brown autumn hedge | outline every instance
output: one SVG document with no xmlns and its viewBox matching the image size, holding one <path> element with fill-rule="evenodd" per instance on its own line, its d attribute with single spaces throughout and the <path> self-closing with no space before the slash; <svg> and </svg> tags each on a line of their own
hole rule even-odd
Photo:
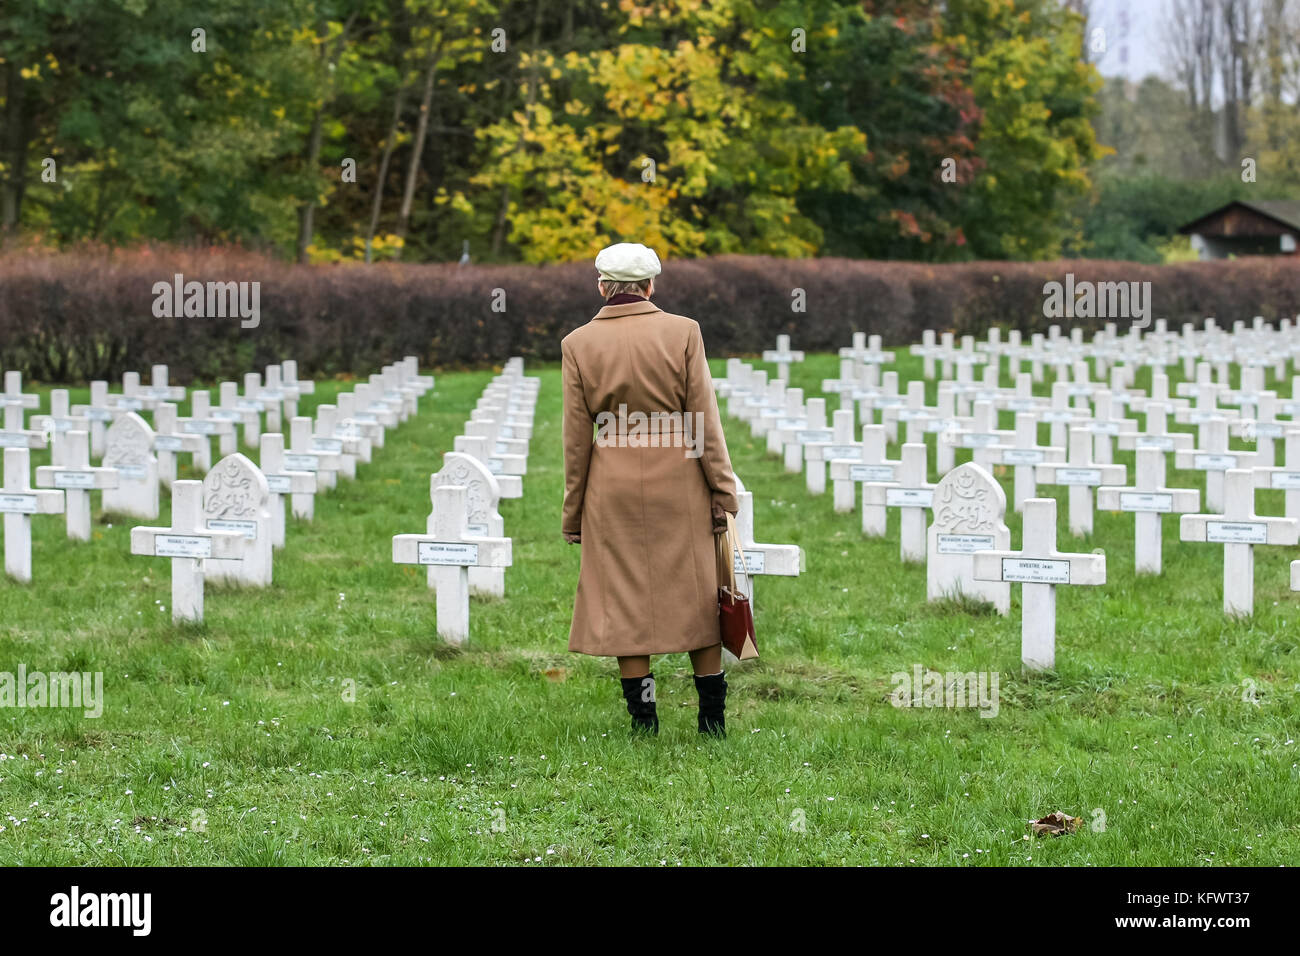
<svg viewBox="0 0 1300 956">
<path fill-rule="evenodd" d="M 220 379 L 292 356 L 309 373 L 365 372 L 404 354 L 417 354 L 429 368 L 496 364 L 513 353 L 535 360 L 557 360 L 561 336 L 587 320 L 599 306 L 593 265 L 373 265 L 295 266 L 242 251 L 143 248 L 129 251 L 26 252 L 0 257 L 0 365 L 38 381 L 79 382 L 166 362 L 177 381 Z M 1176 324 L 1215 316 L 1222 325 L 1261 314 L 1271 320 L 1300 311 L 1300 258 L 1260 258 L 1163 266 L 1078 260 L 1044 263 L 978 263 L 939 265 L 834 259 L 796 260 L 729 256 L 666 262 L 655 300 L 661 307 L 699 319 L 711 355 L 753 354 L 772 345 L 778 332 L 790 333 L 795 348 L 830 351 L 848 343 L 854 330 L 880 334 L 891 346 L 917 341 L 924 328 L 979 334 L 994 324 L 1031 331 L 1045 329 L 1043 285 L 1073 271 L 1077 280 L 1152 282 L 1155 315 Z M 245 330 L 235 318 L 154 318 L 154 284 L 177 273 L 192 281 L 260 281 L 260 325 Z M 791 311 L 793 290 L 806 291 L 807 312 Z"/>
</svg>

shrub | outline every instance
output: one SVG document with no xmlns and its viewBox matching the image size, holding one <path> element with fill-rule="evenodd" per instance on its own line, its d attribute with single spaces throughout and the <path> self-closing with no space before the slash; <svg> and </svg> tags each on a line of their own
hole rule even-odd
<svg viewBox="0 0 1300 956">
<path fill-rule="evenodd" d="M 498 363 L 510 355 L 555 361 L 563 335 L 589 319 L 600 305 L 591 263 L 548 265 L 291 265 L 238 250 L 143 248 L 127 251 L 85 249 L 71 253 L 23 252 L 0 259 L 0 364 L 36 380 L 70 382 L 109 377 L 165 362 L 177 381 L 227 379 L 249 369 L 295 357 L 304 373 L 366 373 L 404 354 L 416 354 L 425 367 L 465 367 Z M 1087 260 L 1034 263 L 926 264 L 835 259 L 786 260 L 761 257 L 725 256 L 667 262 L 654 299 L 663 309 L 697 318 L 712 356 L 752 354 L 771 347 L 778 332 L 790 333 L 795 348 L 830 351 L 850 342 L 853 331 L 879 333 L 890 346 L 916 342 L 924 329 L 981 334 L 991 325 L 1045 331 L 1043 284 L 1073 272 L 1078 280 L 1152 282 L 1155 317 L 1168 317 L 1172 326 L 1213 316 L 1224 326 L 1238 319 L 1294 315 L 1300 302 L 1300 258 L 1260 258 L 1163 266 Z M 261 325 L 245 330 L 235 318 L 154 318 L 152 286 L 179 273 L 192 281 L 260 281 Z M 806 312 L 791 311 L 796 289 L 806 294 Z M 1078 319 L 1091 330 L 1101 322 Z"/>
</svg>

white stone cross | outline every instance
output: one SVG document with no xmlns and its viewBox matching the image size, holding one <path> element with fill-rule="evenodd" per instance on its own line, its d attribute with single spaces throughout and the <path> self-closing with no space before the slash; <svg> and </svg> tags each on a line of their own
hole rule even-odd
<svg viewBox="0 0 1300 956">
<path fill-rule="evenodd" d="M 188 391 L 183 387 L 169 385 L 169 371 L 167 365 L 152 365 L 151 370 L 150 386 L 138 388 L 137 394 L 151 403 L 150 408 L 157 402 L 165 402 L 180 403 L 185 401 Z"/>
<path fill-rule="evenodd" d="M 991 447 L 989 457 L 990 463 L 1013 467 L 1013 494 L 1014 510 L 1021 513 L 1025 501 L 1037 496 L 1037 483 L 1035 475 L 1035 467 L 1040 464 L 1065 462 L 1066 450 L 1061 447 L 1038 445 L 1039 422 L 1035 411 L 1021 411 L 1016 413 L 1015 437 L 1011 443 Z"/>
<path fill-rule="evenodd" d="M 108 400 L 117 412 L 124 413 L 129 411 L 138 412 L 151 408 L 154 402 L 142 390 L 140 382 L 140 373 L 133 371 L 125 371 L 122 376 L 122 393 L 108 395 Z"/>
<path fill-rule="evenodd" d="M 454 437 L 453 445 L 455 452 L 472 456 L 481 462 L 497 480 L 501 498 L 513 499 L 522 497 L 522 476 L 515 474 L 508 474 L 500 457 L 492 454 L 492 446 L 486 437 L 463 435 Z"/>
<path fill-rule="evenodd" d="M 1070 428 L 1067 460 L 1063 463 L 1046 463 L 1036 466 L 1035 478 L 1038 483 L 1068 486 L 1068 520 L 1071 533 L 1077 536 L 1091 535 L 1093 528 L 1093 487 L 1122 484 L 1128 475 L 1126 465 L 1100 464 L 1093 460 L 1093 434 L 1086 426 Z"/>
<path fill-rule="evenodd" d="M 267 483 L 269 495 L 268 507 L 271 519 L 270 533 L 273 548 L 281 549 L 286 545 L 285 497 L 302 496 L 312 497 L 316 492 L 316 474 L 311 471 L 298 471 L 287 468 L 285 461 L 284 434 L 267 432 L 260 436 L 259 466 Z"/>
<path fill-rule="evenodd" d="M 496 453 L 494 444 L 484 437 L 465 435 L 457 435 L 453 440 L 453 450 L 474 455 L 480 459 L 499 480 L 503 477 L 510 476 L 521 478 L 527 471 L 527 459 L 525 455 Z M 503 483 L 502 488 L 503 497 L 514 497 Z"/>
<path fill-rule="evenodd" d="M 245 535 L 247 546 L 239 560 L 209 559 L 205 565 L 205 572 L 209 579 L 252 587 L 268 587 L 272 582 L 273 549 L 268 485 L 262 473 L 252 461 L 239 452 L 219 460 L 202 481 L 203 490 L 202 511 L 205 529 L 215 531 L 235 531 Z"/>
<path fill-rule="evenodd" d="M 740 478 L 736 475 L 736 490 L 739 508 L 735 521 L 737 537 L 744 554 L 744 568 L 738 550 L 733 549 L 733 569 L 737 577 L 737 587 L 748 596 L 752 604 L 756 607 L 753 578 L 757 576 L 797 576 L 805 569 L 803 549 L 796 545 L 759 543 L 755 541 L 753 495 L 748 492 Z"/>
<path fill-rule="evenodd" d="M 1259 395 L 1254 417 L 1231 420 L 1229 424 L 1230 433 L 1255 444 L 1255 467 L 1267 467 L 1276 463 L 1275 440 L 1284 437 L 1287 428 L 1293 426 L 1292 422 L 1282 422 L 1277 419 L 1279 401 L 1275 392 L 1268 391 Z"/>
<path fill-rule="evenodd" d="M 453 486 L 465 488 L 466 525 L 465 534 L 470 537 L 506 538 L 503 519 L 498 510 L 500 495 L 500 484 L 480 459 L 471 455 L 449 451 L 444 456 L 443 468 L 430 477 L 430 502 L 436 505 L 438 487 Z M 505 569 L 501 567 L 476 567 L 469 568 L 469 583 L 471 594 L 502 598 L 505 593 Z M 426 528 L 430 534 L 436 533 L 436 517 L 431 510 Z M 429 588 L 435 587 L 437 582 L 431 568 L 429 575 Z"/>
<path fill-rule="evenodd" d="M 973 404 L 970 426 L 940 433 L 939 441 L 952 439 L 957 448 L 972 449 L 972 461 L 986 470 L 992 467 L 995 449 L 1009 445 L 1016 440 L 1016 432 L 998 429 L 998 414 L 993 401 L 976 400 Z"/>
<path fill-rule="evenodd" d="M 933 521 L 927 533 L 927 595 L 929 602 L 966 597 L 991 603 L 1001 615 L 1007 614 L 1010 606 L 1010 584 L 1003 582 L 982 581 L 975 578 L 973 554 L 987 550 L 1006 551 L 1010 549 L 1010 531 L 1005 523 L 1006 497 L 999 484 L 987 470 L 974 463 L 965 463 L 943 476 L 935 486 L 932 504 Z"/>
<path fill-rule="evenodd" d="M 284 417 L 290 419 L 298 416 L 297 403 L 303 395 L 315 394 L 315 382 L 311 380 L 302 380 L 298 378 L 298 369 L 296 360 L 287 359 L 280 362 L 281 378 L 281 387 L 285 392 Z"/>
<path fill-rule="evenodd" d="M 31 428 L 42 433 L 51 446 L 52 464 L 61 464 L 67 442 L 60 441 L 61 437 L 71 430 L 88 431 L 90 422 L 89 417 L 70 414 L 69 394 L 67 389 L 52 389 L 50 395 L 50 404 L 51 410 L 49 415 L 34 415 L 31 420 Z"/>
<path fill-rule="evenodd" d="M 1121 449 L 1130 450 L 1153 448 L 1166 453 L 1194 448 L 1195 436 L 1184 432 L 1172 433 L 1168 431 L 1168 406 L 1161 402 L 1153 402 L 1144 404 L 1145 430 L 1122 431 L 1118 437 L 1118 444 Z"/>
<path fill-rule="evenodd" d="M 365 455 L 369 454 L 367 441 L 354 435 L 348 435 L 340 432 L 338 408 L 333 404 L 326 403 L 317 406 L 317 414 L 311 446 L 314 452 L 339 455 L 339 472 L 323 472 L 320 477 L 320 486 L 327 489 L 335 486 L 338 476 L 351 480 L 356 478 L 357 462 L 365 447 Z"/>
<path fill-rule="evenodd" d="M 264 384 L 253 393 L 252 398 L 262 404 L 266 412 L 266 431 L 276 433 L 282 432 L 284 407 L 289 398 L 291 390 L 295 401 L 298 394 L 297 389 L 287 390 L 282 385 L 282 368 L 277 365 L 266 366 Z M 248 387 L 248 382 L 246 378 L 246 392 Z"/>
<path fill-rule="evenodd" d="M 971 424 L 970 419 L 956 416 L 956 397 L 952 389 L 952 383 L 947 381 L 939 381 L 933 414 L 927 415 L 924 422 L 924 431 L 936 434 L 936 470 L 940 475 L 945 474 L 955 466 L 955 444 L 954 439 L 957 432 Z"/>
<path fill-rule="evenodd" d="M 88 542 L 91 538 L 91 491 L 115 488 L 119 481 L 118 471 L 110 467 L 91 467 L 89 456 L 89 437 L 87 432 L 75 430 L 63 434 L 58 440 L 63 449 L 60 464 L 40 466 L 35 470 L 37 487 L 62 489 L 66 497 L 66 529 L 68 538 Z"/>
<path fill-rule="evenodd" d="M 777 439 L 781 446 L 785 472 L 796 474 L 803 470 L 804 450 L 807 445 L 813 442 L 830 442 L 833 437 L 833 431 L 826 426 L 826 407 L 824 398 L 809 398 L 804 406 L 803 416 L 790 422 L 778 421 Z M 794 423 L 794 428 L 783 428 L 782 425 Z"/>
<path fill-rule="evenodd" d="M 762 353 L 762 361 L 777 364 L 777 378 L 782 381 L 789 381 L 790 364 L 804 361 L 804 353 L 800 351 L 791 351 L 790 346 L 790 336 L 782 334 L 777 336 L 776 350 L 767 350 Z"/>
<path fill-rule="evenodd" d="M 372 448 L 384 448 L 387 430 L 396 427 L 400 421 L 396 411 L 381 401 L 375 400 L 372 387 L 367 383 L 358 383 L 353 391 L 355 401 L 351 418 L 366 427 L 372 424 L 380 426 L 370 433 Z"/>
<path fill-rule="evenodd" d="M 807 491 L 814 496 L 825 493 L 826 483 L 827 462 L 837 459 L 857 459 L 861 452 L 860 443 L 854 440 L 854 413 L 851 407 L 833 411 L 829 441 L 808 441 L 804 446 Z M 846 490 L 848 510 L 852 510 L 854 485 L 848 484 Z"/>
<path fill-rule="evenodd" d="M 1094 457 L 1099 464 L 1110 464 L 1114 462 L 1112 439 L 1124 433 L 1133 431 L 1136 427 L 1136 420 L 1125 418 L 1121 411 L 1117 412 L 1113 394 L 1110 389 L 1099 389 L 1094 394 L 1094 417 L 1083 426 L 1094 434 Z"/>
<path fill-rule="evenodd" d="M 174 622 L 189 621 L 202 622 L 204 612 L 204 561 L 208 559 L 239 560 L 251 544 L 241 532 L 209 530 L 204 526 L 201 508 L 202 483 L 194 480 L 179 480 L 172 487 L 172 521 L 169 527 L 134 527 L 131 531 L 131 554 L 171 558 L 172 588 L 172 618 Z"/>
<path fill-rule="evenodd" d="M 392 364 L 384 366 L 379 376 L 384 392 L 385 397 L 401 403 L 403 411 L 402 421 L 418 412 L 418 398 L 422 393 L 419 389 L 404 382 L 401 364 Z"/>
<path fill-rule="evenodd" d="M 1097 504 L 1100 509 L 1135 513 L 1135 571 L 1139 574 L 1160 574 L 1162 570 L 1162 514 L 1180 514 L 1196 512 L 1201 501 L 1198 489 L 1166 488 L 1166 457 L 1163 451 L 1150 447 L 1137 449 L 1135 483 L 1133 487 L 1100 486 L 1097 492 Z"/>
<path fill-rule="evenodd" d="M 1284 513 L 1286 517 L 1300 519 L 1300 422 L 1288 423 L 1284 444 L 1284 463 L 1281 467 L 1257 466 L 1254 469 L 1256 487 L 1284 491 Z"/>
<path fill-rule="evenodd" d="M 1293 546 L 1300 540 L 1300 522 L 1293 518 L 1261 516 L 1255 513 L 1254 502 L 1255 490 L 1253 472 L 1247 469 L 1231 469 L 1226 472 L 1224 495 L 1226 503 L 1222 514 L 1186 514 L 1181 517 L 1180 536 L 1182 541 L 1220 543 L 1224 545 L 1224 613 L 1230 616 L 1253 614 L 1254 588 L 1254 547 L 1258 545 L 1274 545 Z"/>
<path fill-rule="evenodd" d="M 411 383 L 419 389 L 421 395 L 435 388 L 436 381 L 434 376 L 424 376 L 419 373 L 419 360 L 417 356 L 409 355 L 403 358 L 402 362 L 407 382 Z"/>
<path fill-rule="evenodd" d="M 1050 424 L 1049 445 L 1056 447 L 1069 447 L 1067 437 L 1068 426 L 1079 424 L 1090 417 L 1087 412 L 1070 405 L 1070 384 L 1058 381 L 1052 387 L 1050 407 L 1040 413 L 1039 420 Z"/>
<path fill-rule="evenodd" d="M 1200 440 L 1198 448 L 1175 451 L 1175 468 L 1206 471 L 1206 506 L 1209 511 L 1221 511 L 1224 507 L 1224 484 L 1226 471 L 1233 469 L 1249 469 L 1253 467 L 1256 459 L 1254 452 L 1229 450 L 1228 422 L 1226 418 L 1216 416 L 1200 422 Z"/>
<path fill-rule="evenodd" d="M 154 432 L 136 412 L 126 412 L 119 415 L 108 428 L 106 436 L 106 447 L 102 465 L 117 470 L 119 480 L 116 488 L 108 487 L 103 490 L 102 504 L 105 511 L 145 519 L 156 519 L 159 514 L 159 481 L 157 461 L 153 453 Z"/>
<path fill-rule="evenodd" d="M 64 493 L 60 490 L 34 490 L 30 484 L 30 449 L 17 447 L 6 447 L 3 451 L 3 487 L 0 491 L 0 511 L 3 515 L 5 564 L 6 573 L 16 580 L 26 583 L 32 580 L 31 519 L 32 514 L 58 514 L 64 510 Z"/>
<path fill-rule="evenodd" d="M 383 400 L 391 404 L 394 409 L 398 414 L 400 421 L 405 422 L 415 410 L 415 397 L 400 391 L 391 379 L 391 375 L 382 372 L 373 374 L 368 377 L 369 383 L 376 389 Z"/>
<path fill-rule="evenodd" d="M 169 489 L 176 479 L 177 471 L 177 455 L 185 452 L 196 457 L 208 443 L 206 437 L 185 431 L 180 424 L 176 405 L 160 401 L 153 410 L 154 426 L 154 448 L 157 457 L 159 477 L 163 486 Z"/>
<path fill-rule="evenodd" d="M 110 403 L 107 381 L 95 380 L 90 383 L 90 399 L 87 405 L 73 405 L 70 412 L 75 416 L 83 416 L 90 421 L 90 451 L 93 458 L 101 458 L 104 452 L 106 426 L 120 413 Z"/>
<path fill-rule="evenodd" d="M 852 511 L 856 503 L 858 485 L 863 485 L 862 529 L 864 535 L 876 537 L 886 534 L 886 508 L 882 505 L 868 504 L 865 487 L 872 484 L 891 484 L 897 481 L 898 460 L 886 459 L 886 443 L 884 425 L 865 425 L 856 458 L 834 459 L 829 463 L 833 487 L 833 509 L 840 513 Z"/>
<path fill-rule="evenodd" d="M 433 526 L 428 534 L 398 534 L 392 538 L 392 556 L 395 563 L 428 566 L 436 596 L 437 632 L 443 638 L 454 645 L 462 643 L 469 638 L 469 566 L 508 568 L 512 563 L 512 543 L 510 539 L 468 535 L 467 531 L 466 510 L 467 489 L 462 486 L 443 486 L 432 490 Z"/>
<path fill-rule="evenodd" d="M 917 442 L 924 441 L 926 423 L 937 416 L 937 410 L 925 405 L 925 380 L 915 379 L 907 383 L 905 405 L 897 410 L 897 421 L 904 425 L 904 442 Z"/>
<path fill-rule="evenodd" d="M 945 346 L 937 344 L 935 330 L 929 328 L 922 330 L 922 341 L 920 345 L 912 345 L 909 349 L 910 355 L 923 357 L 923 375 L 927 380 L 935 377 L 936 367 L 935 362 L 946 354 L 947 350 Z"/>
<path fill-rule="evenodd" d="M 235 408 L 254 414 L 244 419 L 243 440 L 244 445 L 254 448 L 258 447 L 262 424 L 262 414 L 266 412 L 268 404 L 278 405 L 279 401 L 267 403 L 258 397 L 262 391 L 261 376 L 257 371 L 244 374 L 243 394 L 235 399 Z"/>
<path fill-rule="evenodd" d="M 233 421 L 212 418 L 209 390 L 195 390 L 190 394 L 191 408 L 191 416 L 177 419 L 182 433 L 196 436 L 201 439 L 192 458 L 193 467 L 200 472 L 205 473 L 210 469 L 212 464 L 210 439 L 212 435 L 221 436 L 222 445 L 228 445 L 230 449 L 227 454 L 234 450 L 235 428 Z"/>
<path fill-rule="evenodd" d="M 313 451 L 312 429 L 314 424 L 310 417 L 298 416 L 290 419 L 290 444 L 284 455 L 283 464 L 287 470 L 310 472 L 317 476 L 316 493 L 320 492 L 324 486 L 321 480 L 323 475 L 331 475 L 341 467 L 339 454 Z M 295 518 L 312 521 L 314 513 L 314 493 L 291 492 L 291 511 Z"/>
<path fill-rule="evenodd" d="M 868 483 L 863 485 L 863 501 L 864 515 L 868 506 L 900 508 L 900 557 L 903 562 L 923 562 L 926 557 L 926 511 L 931 508 L 935 486 L 927 481 L 928 449 L 924 443 L 907 443 L 902 446 L 896 481 L 889 484 Z"/>
<path fill-rule="evenodd" d="M 228 433 L 219 433 L 218 452 L 223 457 L 238 451 L 238 437 L 236 431 L 236 426 L 243 424 L 245 439 L 251 433 L 255 436 L 260 434 L 260 404 L 239 397 L 239 385 L 235 382 L 227 381 L 220 383 L 218 391 L 219 405 L 209 408 L 208 417 L 214 420 L 230 423 L 232 430 Z"/>
<path fill-rule="evenodd" d="M 1022 663 L 1029 670 L 1053 669 L 1055 665 L 1056 622 L 1056 586 L 1098 586 L 1106 582 L 1106 563 L 1104 554 L 1063 553 L 1057 550 L 1056 500 L 1051 498 L 1036 498 L 1025 501 L 1021 551 L 980 551 L 974 555 L 974 576 L 980 580 L 1022 584 Z"/>
<path fill-rule="evenodd" d="M 358 412 L 359 400 L 356 392 L 339 392 L 336 397 L 339 419 L 336 426 L 336 436 L 345 439 L 354 439 L 357 443 L 358 454 L 357 461 L 361 464 L 368 464 L 372 459 L 373 449 L 383 447 L 385 429 L 375 416 L 365 412 Z"/>
<path fill-rule="evenodd" d="M 39 408 L 39 396 L 35 394 L 23 394 L 21 384 L 21 372 L 7 370 L 4 374 L 4 392 L 0 394 L 0 404 L 3 408 L 3 428 L 0 432 L 0 448 L 42 449 L 48 446 L 43 430 L 25 428 L 26 410 Z"/>
<path fill-rule="evenodd" d="M 464 431 L 465 436 L 480 437 L 487 440 L 487 447 L 494 457 L 509 455 L 520 456 L 526 460 L 529 452 L 529 442 L 527 438 L 517 437 L 517 430 L 525 426 L 508 425 L 503 422 L 504 414 L 497 418 L 483 416 L 466 421 Z"/>
</svg>

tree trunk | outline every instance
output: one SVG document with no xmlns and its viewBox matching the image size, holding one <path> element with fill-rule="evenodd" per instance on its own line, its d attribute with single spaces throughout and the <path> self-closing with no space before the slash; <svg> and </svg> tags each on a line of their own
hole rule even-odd
<svg viewBox="0 0 1300 956">
<path fill-rule="evenodd" d="M 6 65 L 5 74 L 5 91 L 6 95 L 5 126 L 7 134 L 0 148 L 8 169 L 0 188 L 0 241 L 16 235 L 20 221 L 25 182 L 27 139 L 24 119 L 25 90 L 20 72 L 20 64 L 12 57 Z"/>
<path fill-rule="evenodd" d="M 322 46 L 321 57 L 325 62 L 325 87 L 320 105 L 314 116 L 307 149 L 306 162 L 309 173 L 314 173 L 321 150 L 324 113 L 334 95 L 334 82 L 331 67 L 335 66 L 347 44 L 350 31 L 358 16 L 355 11 L 344 24 L 333 51 L 329 53 Z M 299 208 L 299 232 L 296 245 L 296 261 L 301 264 L 306 263 L 308 258 L 307 250 L 313 237 L 316 200 L 314 194 Z"/>
<path fill-rule="evenodd" d="M 436 68 L 440 60 L 440 47 L 432 55 L 426 73 L 416 133 L 406 173 L 402 201 L 399 213 L 396 235 L 404 241 L 407 235 L 416 184 L 427 132 L 435 83 Z"/>
<path fill-rule="evenodd" d="M 542 19 L 547 0 L 538 0 L 535 15 L 532 43 L 532 57 L 526 113 L 526 121 L 530 127 L 536 101 L 538 82 L 538 70 L 537 55 L 540 44 L 540 35 Z M 491 245 L 491 250 L 494 257 L 499 255 L 504 241 L 509 202 L 509 185 L 503 185 Z M 515 149 L 516 154 L 522 150 L 524 143 L 524 133 L 520 132 Z"/>
<path fill-rule="evenodd" d="M 375 185 L 365 247 L 365 263 L 372 263 L 372 246 L 381 211 L 383 194 L 390 162 L 395 146 L 405 91 L 400 84 L 395 99 L 392 118 L 381 159 Z"/>
<path fill-rule="evenodd" d="M 296 261 L 300 264 L 306 264 L 308 260 L 308 248 L 313 237 L 316 202 L 314 197 L 303 203 L 299 210 L 299 228 L 296 246 Z M 316 111 L 310 133 L 305 163 L 309 170 L 314 170 L 317 165 L 321 149 L 324 107 L 323 103 Z"/>
</svg>

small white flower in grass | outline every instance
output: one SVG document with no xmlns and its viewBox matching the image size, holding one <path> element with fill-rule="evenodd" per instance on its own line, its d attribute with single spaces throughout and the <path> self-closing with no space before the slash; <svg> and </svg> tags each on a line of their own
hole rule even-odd
<svg viewBox="0 0 1300 956">
<path fill-rule="evenodd" d="M 206 768 L 210 767 L 210 762 L 206 761 L 202 764 L 202 768 Z"/>
<path fill-rule="evenodd" d="M 223 701 L 222 706 L 228 706 L 230 705 L 230 701 L 226 700 L 228 701 Z"/>
<path fill-rule="evenodd" d="M 124 795 L 132 795 L 133 791 L 129 789 L 127 790 L 126 790 Z"/>
</svg>

